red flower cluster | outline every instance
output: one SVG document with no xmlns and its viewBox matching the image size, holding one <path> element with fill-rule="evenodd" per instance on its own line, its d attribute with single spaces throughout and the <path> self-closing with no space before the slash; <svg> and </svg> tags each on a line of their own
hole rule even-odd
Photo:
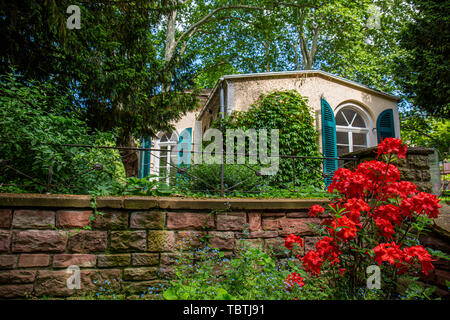
<svg viewBox="0 0 450 320">
<path fill-rule="evenodd" d="M 331 220 L 328 230 L 330 235 L 333 237 L 337 237 L 345 242 L 346 242 L 357 236 L 357 226 L 355 222 L 350 219 L 345 215 L 344 215 L 336 220 Z"/>
<path fill-rule="evenodd" d="M 319 214 L 323 213 L 325 210 L 322 206 L 318 205 L 312 205 L 309 211 L 310 216 L 314 217 Z"/>
<path fill-rule="evenodd" d="M 402 140 L 395 138 L 386 138 L 378 145 L 377 152 L 377 159 L 382 154 L 390 154 L 394 153 L 398 155 L 398 158 L 405 158 L 407 149 L 407 145 L 402 142 Z"/>
<path fill-rule="evenodd" d="M 304 246 L 303 239 L 300 238 L 300 237 L 293 234 L 289 234 L 284 240 L 285 240 L 285 244 L 284 245 L 287 249 L 292 250 L 293 245 L 297 243 L 298 244 L 302 247 Z"/>
<path fill-rule="evenodd" d="M 314 275 L 319 275 L 323 261 L 323 260 L 318 252 L 313 250 L 309 250 L 303 257 L 304 258 L 298 258 L 303 261 L 303 265 L 306 271 L 309 272 Z"/>
<path fill-rule="evenodd" d="M 428 275 L 433 268 L 431 255 L 422 246 L 402 247 L 401 243 L 396 243 L 401 237 L 396 235 L 396 230 L 401 230 L 403 223 L 414 221 L 417 215 L 426 215 L 431 218 L 436 218 L 439 213 L 439 199 L 434 195 L 419 191 L 413 183 L 406 181 L 400 181 L 400 172 L 395 165 L 373 160 L 359 164 L 354 171 L 342 167 L 334 173 L 333 180 L 328 189 L 331 194 L 335 189 L 343 196 L 330 204 L 336 213 L 332 218 L 322 219 L 322 224 L 327 235 L 317 242 L 314 250 L 309 251 L 302 257 L 296 256 L 301 260 L 306 271 L 314 275 L 319 275 L 324 263 L 337 266 L 341 275 L 347 272 L 342 255 L 349 252 L 362 254 L 365 260 L 368 255 L 374 254 L 374 260 L 380 265 L 384 262 L 394 266 L 399 274 L 407 271 L 412 264 L 420 264 L 422 272 Z M 405 158 L 407 147 L 400 139 L 386 138 L 379 146 L 377 151 L 378 155 L 395 153 L 400 158 Z M 375 225 L 378 230 L 379 235 L 391 243 L 379 243 L 374 249 L 364 248 L 365 237 L 371 235 L 363 233 Z M 294 243 L 299 243 L 303 246 L 301 238 L 291 234 L 285 240 L 285 247 L 291 250 Z M 325 209 L 319 205 L 313 205 L 310 209 L 309 214 L 314 217 L 324 213 Z M 356 241 L 360 235 L 364 236 L 363 241 Z"/>
<path fill-rule="evenodd" d="M 302 287 L 305 285 L 303 281 L 304 280 L 297 272 L 293 272 L 287 277 L 285 282 L 287 287 L 286 289 L 290 292 L 293 286 L 297 285 L 301 287 Z"/>
<path fill-rule="evenodd" d="M 351 220 L 359 227 L 361 227 L 360 220 L 361 213 L 365 212 L 368 213 L 371 209 L 371 207 L 364 201 L 365 200 L 352 198 L 347 200 L 347 202 L 343 204 L 343 206 L 346 210 L 346 216 Z"/>
<path fill-rule="evenodd" d="M 411 213 L 414 212 L 418 214 L 427 214 L 431 218 L 435 218 L 439 215 L 439 210 L 442 206 L 439 203 L 440 200 L 434 195 L 423 192 L 421 192 L 409 198 L 404 198 L 400 205 L 402 211 Z"/>
<path fill-rule="evenodd" d="M 311 250 L 306 253 L 303 257 L 297 257 L 302 261 L 306 271 L 314 275 L 319 275 L 321 271 L 321 267 L 324 261 L 329 261 L 333 265 L 339 263 L 340 261 L 339 257 L 341 253 L 338 246 L 335 242 L 333 238 L 329 237 L 324 237 L 316 243 L 316 250 Z"/>
<path fill-rule="evenodd" d="M 404 261 L 410 264 L 413 263 L 415 256 L 421 265 L 423 273 L 428 276 L 429 275 L 429 271 L 430 271 L 435 268 L 434 267 L 431 262 L 436 260 L 432 260 L 431 256 L 428 251 L 418 244 L 417 246 L 413 246 L 408 248 L 404 248 L 403 251 L 405 255 L 404 257 Z"/>
<path fill-rule="evenodd" d="M 328 188 L 328 190 L 331 194 L 335 189 L 347 198 L 359 198 L 363 199 L 380 191 L 382 185 L 398 182 L 400 178 L 400 173 L 397 167 L 393 165 L 389 165 L 380 161 L 373 160 L 359 164 L 354 172 L 345 168 L 340 168 L 335 172 L 332 182 Z"/>
<path fill-rule="evenodd" d="M 402 222 L 406 212 L 402 211 L 399 207 L 391 204 L 382 205 L 377 207 L 371 215 L 373 218 L 381 234 L 389 240 L 394 232 L 394 226 L 399 226 Z"/>
<path fill-rule="evenodd" d="M 426 249 L 419 245 L 410 247 L 406 247 L 401 250 L 397 244 L 393 242 L 389 243 L 381 243 L 372 250 L 375 254 L 375 260 L 380 266 L 383 261 L 395 266 L 398 270 L 398 273 L 403 273 L 408 270 L 408 266 L 414 263 L 416 258 L 421 265 L 422 271 L 425 275 L 429 275 L 429 271 L 435 268 L 434 267 L 431 262 L 432 260 L 431 256 Z"/>
<path fill-rule="evenodd" d="M 399 182 L 394 182 L 390 184 L 384 185 L 382 193 L 384 196 L 382 200 L 385 200 L 389 198 L 396 198 L 398 197 L 403 198 L 407 198 L 412 195 L 416 194 L 418 192 L 417 188 L 412 182 L 406 181 L 397 181 Z"/>
</svg>

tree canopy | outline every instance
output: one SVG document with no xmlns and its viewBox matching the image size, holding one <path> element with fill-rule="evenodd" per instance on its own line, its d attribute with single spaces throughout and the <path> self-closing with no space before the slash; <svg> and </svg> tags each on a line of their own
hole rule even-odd
<svg viewBox="0 0 450 320">
<path fill-rule="evenodd" d="M 408 1 L 417 8 L 413 20 L 408 23 L 402 31 L 400 38 L 400 45 L 403 53 L 398 56 L 396 66 L 396 79 L 405 95 L 415 105 L 419 107 L 429 115 L 450 119 L 450 77 L 449 73 L 450 67 L 450 1 L 414 0 Z"/>
</svg>

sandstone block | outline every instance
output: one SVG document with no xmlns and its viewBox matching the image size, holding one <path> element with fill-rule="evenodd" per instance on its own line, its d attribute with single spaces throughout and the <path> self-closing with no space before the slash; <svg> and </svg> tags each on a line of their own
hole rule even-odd
<svg viewBox="0 0 450 320">
<path fill-rule="evenodd" d="M 42 267 L 49 266 L 50 262 L 50 255 L 46 254 L 21 254 L 19 258 L 18 266 L 19 268 L 24 267 L 24 268 L 31 267 Z"/>
<path fill-rule="evenodd" d="M 39 210 L 15 210 L 13 216 L 13 228 L 18 229 L 47 229 L 55 226 L 55 211 Z"/>
<path fill-rule="evenodd" d="M 12 240 L 12 252 L 62 252 L 65 250 L 66 242 L 66 233 L 58 231 L 50 230 L 32 230 L 20 231 L 14 230 Z"/>
<path fill-rule="evenodd" d="M 144 251 L 146 248 L 146 231 L 112 231 L 111 233 L 110 246 L 112 251 Z"/>
<path fill-rule="evenodd" d="M 130 229 L 164 229 L 164 224 L 165 216 L 164 212 L 158 211 L 145 211 L 141 212 L 132 212 L 130 219 Z"/>
<path fill-rule="evenodd" d="M 90 217 L 92 213 L 92 210 L 82 210 L 84 211 L 76 210 L 58 210 L 56 214 L 56 226 L 62 228 L 82 228 L 88 226 L 90 221 Z"/>
<path fill-rule="evenodd" d="M 214 226 L 214 217 L 206 213 L 201 213 L 179 212 L 168 212 L 167 215 L 167 229 L 192 229 L 213 228 Z"/>
</svg>

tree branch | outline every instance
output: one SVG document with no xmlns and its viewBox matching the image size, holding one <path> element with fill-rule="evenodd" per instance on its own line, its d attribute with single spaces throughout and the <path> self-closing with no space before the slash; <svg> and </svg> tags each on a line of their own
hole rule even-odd
<svg viewBox="0 0 450 320">
<path fill-rule="evenodd" d="M 316 53 L 317 51 L 317 46 L 319 34 L 320 28 L 318 25 L 317 27 L 312 30 L 314 30 L 314 34 L 312 43 L 310 51 L 310 60 L 313 61 Z"/>
<path fill-rule="evenodd" d="M 193 24 L 186 30 L 183 33 L 175 43 L 176 48 L 185 37 L 190 37 L 196 32 L 197 28 L 206 23 L 217 13 L 224 10 L 237 9 L 245 9 L 258 10 L 262 11 L 267 9 L 261 7 L 257 7 L 245 5 L 235 5 L 231 6 L 225 6 L 217 8 L 211 11 L 211 12 L 195 23 Z"/>
</svg>

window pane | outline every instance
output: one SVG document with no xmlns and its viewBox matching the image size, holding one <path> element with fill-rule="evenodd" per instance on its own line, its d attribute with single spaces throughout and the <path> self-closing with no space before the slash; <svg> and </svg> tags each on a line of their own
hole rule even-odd
<svg viewBox="0 0 450 320">
<path fill-rule="evenodd" d="M 348 136 L 348 132 L 340 132 L 338 131 L 336 132 L 337 144 L 348 144 L 349 142 Z"/>
<path fill-rule="evenodd" d="M 350 152 L 349 151 L 349 147 L 347 146 L 342 146 L 338 145 L 337 148 L 337 152 L 338 156 L 342 154 Z"/>
<path fill-rule="evenodd" d="M 354 110 L 350 109 L 343 109 L 342 111 L 344 114 L 347 121 L 348 121 L 348 125 L 350 125 L 356 113 Z"/>
<path fill-rule="evenodd" d="M 362 115 L 357 114 L 357 115 L 354 120 L 352 124 L 353 127 L 358 127 L 365 128 L 366 126 L 364 121 L 362 117 L 360 116 Z"/>
<path fill-rule="evenodd" d="M 348 125 L 344 118 L 342 114 L 342 111 L 339 111 L 336 116 L 336 125 L 347 126 L 348 126 Z"/>
<path fill-rule="evenodd" d="M 165 142 L 169 141 L 169 137 L 168 134 L 164 134 L 162 138 L 161 136 L 160 142 Z"/>
<path fill-rule="evenodd" d="M 353 144 L 355 145 L 359 145 L 366 146 L 367 144 L 367 134 L 365 133 L 353 133 Z"/>
</svg>

